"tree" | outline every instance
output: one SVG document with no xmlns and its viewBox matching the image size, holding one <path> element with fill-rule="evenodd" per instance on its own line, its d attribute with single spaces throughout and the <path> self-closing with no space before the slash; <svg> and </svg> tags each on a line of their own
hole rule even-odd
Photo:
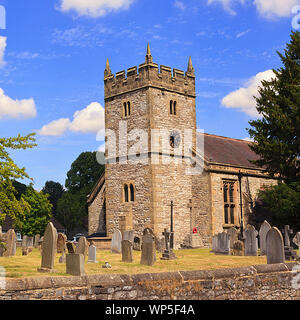
<svg viewBox="0 0 300 320">
<path fill-rule="evenodd" d="M 82 152 L 78 157 L 71 165 L 71 169 L 68 171 L 65 186 L 67 190 L 73 193 L 79 193 L 77 192 L 88 194 L 91 190 L 101 175 L 104 170 L 104 165 L 100 165 L 97 161 L 96 156 L 96 152 Z"/>
<path fill-rule="evenodd" d="M 96 152 L 83 152 L 78 157 L 71 165 L 71 167 L 67 174 L 67 178 L 65 184 L 67 190 L 59 200 L 57 206 L 57 214 L 56 218 L 67 227 L 69 233 L 75 226 L 81 226 L 84 217 L 88 214 L 87 201 L 87 197 L 98 180 L 104 170 L 104 165 L 100 165 L 97 161 L 96 156 Z"/>
<path fill-rule="evenodd" d="M 28 175 L 25 170 L 25 168 L 18 167 L 9 154 L 8 150 L 17 150 L 31 148 L 36 147 L 34 133 L 24 136 L 18 135 L 17 137 L 7 138 L 0 138 L 0 223 L 2 224 L 6 216 L 7 215 L 11 217 L 14 222 L 14 226 L 18 227 L 20 223 L 20 218 L 24 216 L 24 212 L 30 208 L 28 204 L 22 197 L 18 200 L 16 196 L 17 192 L 13 184 L 13 181 L 19 179 L 24 179 L 26 178 L 32 180 Z"/>
<path fill-rule="evenodd" d="M 291 42 L 287 44 L 284 54 L 277 52 L 282 62 L 283 66 L 277 70 L 273 70 L 275 77 L 269 81 L 262 81 L 262 85 L 259 89 L 259 96 L 255 98 L 257 105 L 257 110 L 262 117 L 261 119 L 248 121 L 252 128 L 247 129 L 251 138 L 253 138 L 254 143 L 249 147 L 260 156 L 260 159 L 252 162 L 260 166 L 264 166 L 271 175 L 277 175 L 286 182 L 299 181 L 300 159 L 300 59 L 300 31 L 292 31 L 291 36 Z"/>
<path fill-rule="evenodd" d="M 82 204 L 78 198 L 79 197 L 75 194 L 70 193 L 72 192 L 65 192 L 62 196 L 58 201 L 57 208 L 57 216 L 56 218 L 65 226 L 67 230 L 67 234 L 69 235 L 70 231 L 74 229 L 75 227 L 79 225 L 83 215 L 82 210 Z"/>
<path fill-rule="evenodd" d="M 58 201 L 62 196 L 64 192 L 64 188 L 60 183 L 52 181 L 47 181 L 45 184 L 45 185 L 42 190 L 43 193 L 45 194 L 49 194 L 49 200 L 53 207 L 53 215 L 56 216 L 57 207 L 57 203 Z"/>
<path fill-rule="evenodd" d="M 45 229 L 52 216 L 52 205 L 49 200 L 48 195 L 37 191 L 30 185 L 26 190 L 25 194 L 20 197 L 29 204 L 30 208 L 26 209 L 24 217 L 21 220 L 21 230 L 24 235 L 33 236 L 37 234 L 44 234 Z"/>
<path fill-rule="evenodd" d="M 259 200 L 254 209 L 251 219 L 251 223 L 256 224 L 260 224 L 266 219 L 270 223 L 275 226 L 281 228 L 286 224 L 291 225 L 296 230 L 294 231 L 300 230 L 300 182 L 295 182 L 288 184 L 279 182 L 279 184 L 268 188 L 259 192 Z"/>
</svg>

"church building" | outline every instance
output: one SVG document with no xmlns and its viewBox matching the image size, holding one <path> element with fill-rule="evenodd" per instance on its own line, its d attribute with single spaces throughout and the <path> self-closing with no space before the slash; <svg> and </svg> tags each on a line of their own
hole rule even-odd
<svg viewBox="0 0 300 320">
<path fill-rule="evenodd" d="M 249 148 L 250 141 L 241 140 L 218 136 L 197 131 L 196 114 L 195 72 L 190 57 L 186 72 L 154 63 L 148 44 L 145 62 L 128 70 L 112 74 L 108 60 L 104 74 L 105 102 L 105 129 L 111 135 L 106 134 L 106 158 L 105 171 L 88 197 L 89 222 L 89 236 L 105 235 L 111 237 L 115 229 L 134 230 L 135 237 L 141 237 L 145 228 L 150 226 L 157 238 L 161 238 L 165 228 L 174 230 L 174 248 L 192 247 L 191 235 L 197 233 L 202 248 L 211 246 L 212 236 L 233 226 L 239 229 L 241 225 L 245 228 L 259 190 L 269 185 L 276 184 L 276 180 L 271 178 L 264 169 L 256 166 L 249 161 L 257 159 L 257 155 Z"/>
</svg>

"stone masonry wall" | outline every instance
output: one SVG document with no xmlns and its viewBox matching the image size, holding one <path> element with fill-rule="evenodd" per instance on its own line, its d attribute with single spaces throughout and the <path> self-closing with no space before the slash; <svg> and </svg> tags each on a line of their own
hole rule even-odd
<svg viewBox="0 0 300 320">
<path fill-rule="evenodd" d="M 224 223 L 224 210 L 223 187 L 223 180 L 232 180 L 236 182 L 235 187 L 236 208 L 235 217 L 235 225 L 239 227 L 240 207 L 240 196 L 238 178 L 238 174 L 226 173 L 217 173 L 211 172 L 211 182 L 212 204 L 212 235 L 223 231 Z M 247 224 L 247 215 L 251 214 L 249 211 L 249 206 L 247 202 L 247 196 L 249 193 L 249 188 L 253 202 L 257 198 L 258 192 L 260 189 L 267 185 L 271 185 L 277 183 L 277 180 L 267 179 L 263 177 L 250 177 L 243 176 L 242 179 L 243 210 L 244 222 L 244 228 Z"/>
<path fill-rule="evenodd" d="M 93 275 L 78 277 L 71 276 L 67 277 L 33 277 L 22 279 L 7 279 L 5 290 L 0 290 L 0 300 L 128 300 L 229 300 L 300 300 L 300 263 L 283 264 L 261 265 L 231 269 L 188 271 L 183 271 L 168 273 L 154 273 L 127 275 Z M 298 272 L 292 269 L 297 264 Z"/>
<path fill-rule="evenodd" d="M 98 194 L 88 207 L 88 225 L 89 235 L 99 232 L 105 232 L 106 230 L 106 226 L 105 205 L 105 184 L 104 184 Z"/>
</svg>

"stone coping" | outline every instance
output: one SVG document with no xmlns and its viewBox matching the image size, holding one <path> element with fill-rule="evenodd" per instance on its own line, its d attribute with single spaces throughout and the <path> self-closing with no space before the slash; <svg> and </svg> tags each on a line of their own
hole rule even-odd
<svg viewBox="0 0 300 320">
<path fill-rule="evenodd" d="M 67 287 L 80 287 L 99 286 L 104 287 L 113 286 L 132 285 L 147 281 L 168 281 L 172 280 L 181 282 L 203 280 L 205 281 L 228 278 L 234 278 L 252 276 L 269 273 L 290 272 L 295 265 L 300 265 L 300 262 L 287 263 L 258 265 L 246 267 L 233 268 L 209 270 L 181 271 L 156 273 L 132 274 L 103 274 L 79 276 L 56 276 L 30 277 L 18 279 L 14 279 L 10 278 L 6 279 L 6 288 L 1 290 L 0 292 L 15 291 L 20 291 L 44 289 Z"/>
</svg>

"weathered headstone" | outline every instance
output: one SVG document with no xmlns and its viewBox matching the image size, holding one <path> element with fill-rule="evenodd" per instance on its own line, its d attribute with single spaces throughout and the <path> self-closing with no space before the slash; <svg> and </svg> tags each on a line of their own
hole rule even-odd
<svg viewBox="0 0 300 320">
<path fill-rule="evenodd" d="M 5 236 L 5 242 L 6 250 L 3 254 L 4 257 L 14 256 L 16 252 L 16 242 L 17 240 L 15 232 L 13 229 L 9 229 Z"/>
<path fill-rule="evenodd" d="M 72 275 L 77 276 L 81 276 L 85 275 L 84 264 L 84 255 L 82 254 L 71 253 L 66 255 L 66 273 Z"/>
<path fill-rule="evenodd" d="M 57 239 L 57 232 L 55 228 L 52 223 L 53 222 L 49 222 L 46 228 L 43 239 L 42 248 L 42 257 L 41 268 L 37 268 L 39 272 L 53 272 L 54 262 L 56 253 Z"/>
<path fill-rule="evenodd" d="M 268 232 L 266 236 L 266 247 L 267 263 L 270 264 L 280 263 L 284 263 L 285 259 L 284 252 L 284 245 L 283 238 L 281 233 L 276 227 L 272 227 Z"/>
<path fill-rule="evenodd" d="M 26 243 L 27 248 L 33 248 L 33 239 L 34 241 L 33 237 L 29 236 L 27 236 L 27 245 Z"/>
<path fill-rule="evenodd" d="M 27 235 L 23 235 L 22 240 L 22 249 L 27 247 Z"/>
<path fill-rule="evenodd" d="M 217 240 L 215 246 L 216 246 L 216 250 L 214 250 L 214 253 L 217 254 L 231 255 L 230 244 L 230 236 L 224 231 L 221 233 L 217 234 Z"/>
<path fill-rule="evenodd" d="M 68 253 L 71 254 L 75 253 L 76 247 L 73 242 L 67 242 L 66 246 L 67 246 Z"/>
<path fill-rule="evenodd" d="M 162 255 L 161 259 L 164 260 L 171 260 L 176 259 L 176 257 L 174 253 L 172 248 L 171 248 L 170 244 L 171 238 L 170 240 L 171 233 L 166 230 L 168 229 L 164 229 L 164 232 L 162 233 L 165 239 L 165 249 Z"/>
<path fill-rule="evenodd" d="M 58 233 L 57 238 L 57 253 L 61 253 L 62 254 L 59 259 L 59 263 L 64 263 L 66 262 L 66 258 L 65 254 L 66 250 L 66 245 L 67 239 L 66 235 L 62 233 Z"/>
<path fill-rule="evenodd" d="M 35 234 L 34 241 L 34 248 L 38 248 L 39 244 L 40 236 L 38 233 L 36 236 Z"/>
<path fill-rule="evenodd" d="M 84 260 L 85 260 L 88 250 L 88 243 L 85 237 L 83 236 L 81 237 L 80 237 L 76 246 L 75 253 L 78 254 L 83 254 L 84 258 Z"/>
<path fill-rule="evenodd" d="M 233 246 L 236 241 L 238 241 L 238 232 L 236 228 L 232 227 L 230 227 L 227 231 L 227 233 L 230 237 L 230 248 L 233 249 Z"/>
<path fill-rule="evenodd" d="M 245 255 L 244 252 L 245 251 L 244 244 L 242 241 L 238 240 L 236 241 L 235 241 L 232 248 L 232 252 L 233 256 L 243 256 Z"/>
<path fill-rule="evenodd" d="M 67 239 L 66 235 L 62 233 L 58 233 L 57 238 L 57 253 L 62 253 L 66 251 L 66 245 Z"/>
<path fill-rule="evenodd" d="M 142 242 L 142 248 L 141 259 L 140 263 L 144 265 L 148 265 L 151 266 L 155 263 L 156 259 L 155 240 L 155 236 L 154 238 L 153 232 L 150 228 L 146 228 L 143 233 Z"/>
<path fill-rule="evenodd" d="M 212 248 L 211 252 L 216 252 L 218 249 L 218 236 L 216 233 L 214 236 L 213 234 L 212 241 Z"/>
<path fill-rule="evenodd" d="M 245 256 L 257 256 L 258 252 L 258 241 L 257 237 L 258 233 L 252 225 L 251 225 L 244 231 L 245 245 Z"/>
<path fill-rule="evenodd" d="M 300 257 L 300 232 L 297 232 L 294 237 L 292 241 L 294 241 L 292 242 L 298 246 L 298 251 L 299 249 L 298 253 L 298 257 Z"/>
<path fill-rule="evenodd" d="M 122 240 L 121 244 L 122 252 L 122 261 L 125 262 L 133 262 L 132 250 L 132 246 L 133 246 L 131 241 L 127 240 Z"/>
<path fill-rule="evenodd" d="M 260 227 L 259 234 L 260 252 L 260 254 L 261 256 L 266 255 L 266 236 L 267 232 L 271 229 L 271 225 L 265 220 L 261 225 Z"/>
<path fill-rule="evenodd" d="M 112 237 L 111 248 L 111 252 L 116 253 L 121 253 L 121 247 L 122 235 L 120 230 L 116 229 L 113 234 Z"/>
<path fill-rule="evenodd" d="M 96 258 L 96 254 L 97 250 L 95 245 L 90 245 L 88 249 L 88 262 L 96 263 L 98 262 Z"/>
<path fill-rule="evenodd" d="M 291 247 L 290 240 L 290 235 L 294 234 L 292 228 L 291 230 L 289 225 L 285 225 L 283 230 L 282 231 L 283 235 L 284 233 L 284 241 L 285 245 L 284 248 L 285 256 L 285 260 L 292 261 L 290 260 L 294 260 L 297 258 L 297 254 L 295 250 Z"/>
</svg>

